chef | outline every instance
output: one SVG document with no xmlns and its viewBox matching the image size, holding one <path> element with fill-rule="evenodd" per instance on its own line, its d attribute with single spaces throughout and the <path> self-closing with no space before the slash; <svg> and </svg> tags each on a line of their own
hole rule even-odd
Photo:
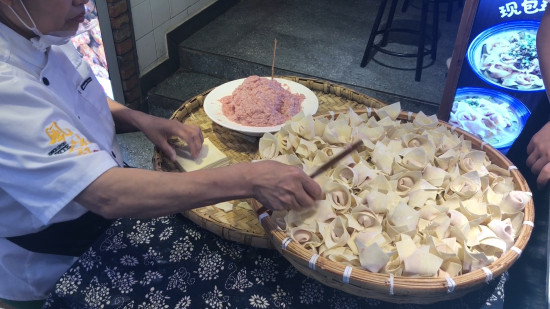
<svg viewBox="0 0 550 309">
<path fill-rule="evenodd" d="M 110 224 L 113 219 L 122 217 L 149 218 L 177 213 L 193 208 L 238 198 L 253 197 L 270 209 L 311 207 L 322 193 L 319 185 L 298 168 L 271 161 L 237 164 L 221 168 L 201 170 L 188 173 L 167 173 L 123 167 L 122 155 L 114 134 L 141 130 L 167 157 L 175 161 L 176 153 L 166 140 L 176 135 L 188 144 L 193 156 L 197 156 L 203 143 L 203 137 L 199 128 L 135 111 L 107 98 L 88 65 L 70 42 L 70 38 L 87 29 L 81 26 L 86 19 L 86 0 L 0 0 L 0 279 L 0 297 L 19 307 L 23 305 L 40 306 L 59 278 Z"/>
</svg>

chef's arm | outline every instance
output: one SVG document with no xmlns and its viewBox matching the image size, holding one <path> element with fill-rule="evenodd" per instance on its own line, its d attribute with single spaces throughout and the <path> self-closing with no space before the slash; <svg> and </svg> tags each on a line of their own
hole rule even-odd
<svg viewBox="0 0 550 309">
<path fill-rule="evenodd" d="M 202 206 L 240 198 L 251 197 L 258 199 L 263 205 L 271 209 L 299 208 L 310 207 L 321 197 L 322 191 L 318 184 L 304 173 L 301 169 L 274 161 L 262 161 L 254 163 L 242 163 L 220 168 L 208 169 L 185 173 L 170 173 L 138 169 L 118 168 L 111 168 L 99 177 L 77 196 L 75 200 L 91 211 L 107 218 L 149 218 L 178 213 L 183 211 Z"/>
<path fill-rule="evenodd" d="M 125 133 L 139 131 L 139 123 L 144 121 L 148 116 L 152 118 L 152 116 L 136 110 L 131 109 L 107 97 L 107 102 L 115 123 L 117 133 Z"/>
</svg>

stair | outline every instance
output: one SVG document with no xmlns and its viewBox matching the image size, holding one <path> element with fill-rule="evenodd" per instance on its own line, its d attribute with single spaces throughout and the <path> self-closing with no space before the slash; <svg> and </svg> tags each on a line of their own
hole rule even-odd
<svg viewBox="0 0 550 309">
<path fill-rule="evenodd" d="M 224 82 L 253 75 L 271 76 L 274 38 L 278 39 L 274 74 L 302 76 L 329 81 L 352 89 L 387 103 L 401 102 L 403 109 L 415 112 L 422 111 L 427 114 L 436 114 L 442 95 L 447 69 L 445 60 L 451 56 L 458 27 L 458 17 L 449 22 L 440 19 L 440 33 L 437 59 L 423 70 L 422 82 L 414 82 L 414 59 L 409 63 L 407 59 L 375 55 L 372 62 L 364 69 L 359 66 L 380 0 L 345 0 L 338 2 L 328 0 L 308 1 L 290 0 L 280 1 L 249 0 L 240 1 L 191 32 L 191 26 L 182 25 L 187 32 L 175 47 L 172 57 L 178 57 L 179 70 L 147 92 L 149 112 L 168 118 L 185 100 Z M 397 17 L 395 22 L 407 22 L 416 20 L 421 10 L 415 5 L 411 5 L 405 13 Z M 396 48 L 408 48 L 407 42 L 395 38 Z"/>
<path fill-rule="evenodd" d="M 149 91 L 147 97 L 148 112 L 157 116 L 169 118 L 182 103 L 198 94 L 215 87 L 228 81 L 254 75 L 271 76 L 271 66 L 239 59 L 232 57 L 195 50 L 179 46 L 180 67 L 178 71 Z M 416 112 L 421 111 L 428 115 L 435 114 L 438 108 L 438 104 L 375 90 L 364 87 L 331 81 L 346 87 L 380 100 L 389 104 L 396 102 L 400 102 L 404 110 Z M 329 80 L 323 77 L 310 75 L 275 67 L 275 74 L 282 76 L 300 76 L 316 79 Z"/>
</svg>

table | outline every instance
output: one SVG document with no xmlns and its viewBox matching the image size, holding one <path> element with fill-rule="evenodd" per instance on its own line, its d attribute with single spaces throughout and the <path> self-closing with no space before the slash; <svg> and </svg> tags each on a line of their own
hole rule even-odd
<svg viewBox="0 0 550 309">
<path fill-rule="evenodd" d="M 483 287 L 459 299 L 428 305 L 399 305 L 351 295 L 323 285 L 317 281 L 301 274 L 274 249 L 260 249 L 223 239 L 197 225 L 181 215 L 176 215 L 148 220 L 118 219 L 59 280 L 43 308 L 520 308 L 546 308 L 546 280 L 548 229 L 548 207 L 538 207 L 535 218 L 535 227 L 529 243 L 520 258 L 510 270 Z M 540 194 L 535 194 L 535 205 L 549 205 L 548 189 Z"/>
<path fill-rule="evenodd" d="M 443 308 L 501 308 L 504 298 L 504 287 L 508 278 L 506 274 L 494 280 L 483 289 L 457 300 L 425 306 L 396 305 L 372 299 L 358 297 L 327 287 L 301 274 L 275 250 L 259 249 L 225 240 L 201 228 L 180 215 L 148 220 L 119 219 L 60 279 L 43 308 Z"/>
</svg>

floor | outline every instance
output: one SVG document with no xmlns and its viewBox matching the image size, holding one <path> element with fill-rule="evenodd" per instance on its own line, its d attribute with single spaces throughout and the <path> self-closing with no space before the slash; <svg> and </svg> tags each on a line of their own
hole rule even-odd
<svg viewBox="0 0 550 309">
<path fill-rule="evenodd" d="M 436 114 L 443 92 L 447 70 L 446 60 L 451 57 L 461 15 L 461 8 L 452 0 L 448 0 L 454 4 L 450 21 L 446 21 L 447 0 L 441 1 L 436 61 L 431 61 L 429 56 L 424 57 L 425 64 L 420 82 L 414 80 L 415 59 L 394 57 L 377 52 L 363 69 L 360 64 L 381 0 L 342 0 L 337 2 L 328 0 L 303 1 L 297 0 L 242 0 L 185 40 L 179 46 L 180 69 L 150 91 L 147 97 L 148 109 L 151 114 L 168 118 L 186 100 L 223 82 L 252 75 L 270 76 L 274 50 L 274 40 L 277 40 L 274 69 L 276 75 L 304 76 L 331 81 L 389 103 L 400 101 L 404 109 L 416 112 L 421 110 L 427 114 Z M 152 147 L 142 134 L 120 134 L 118 138 L 124 150 L 126 161 L 133 166 L 151 169 Z M 402 1 L 398 2 L 393 27 L 414 29 L 419 26 L 421 0 L 411 0 L 406 12 L 402 12 Z M 412 35 L 395 32 L 390 34 L 388 48 L 405 52 L 415 51 L 416 38 Z M 427 37 L 427 47 L 430 41 Z"/>
<path fill-rule="evenodd" d="M 0 309 L 12 309 L 14 308 L 6 304 L 1 301 L 0 302 Z"/>
</svg>

